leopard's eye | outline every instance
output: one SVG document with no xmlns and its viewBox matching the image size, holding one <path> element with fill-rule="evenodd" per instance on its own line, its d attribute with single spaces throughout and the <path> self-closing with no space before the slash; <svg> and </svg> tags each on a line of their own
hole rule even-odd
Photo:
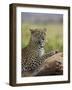
<svg viewBox="0 0 72 90">
<path fill-rule="evenodd" d="M 40 38 L 42 39 L 40 40 L 44 40 L 45 38 L 43 34 Z"/>
<path fill-rule="evenodd" d="M 44 37 L 42 37 L 42 40 L 44 40 Z"/>
</svg>

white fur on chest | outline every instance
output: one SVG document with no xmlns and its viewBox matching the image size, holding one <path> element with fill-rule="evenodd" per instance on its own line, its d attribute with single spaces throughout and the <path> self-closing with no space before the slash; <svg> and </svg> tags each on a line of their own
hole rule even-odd
<svg viewBox="0 0 72 90">
<path fill-rule="evenodd" d="M 40 48 L 38 51 L 39 53 L 40 58 L 42 55 L 44 55 L 44 51 L 45 53 L 44 48 Z"/>
</svg>

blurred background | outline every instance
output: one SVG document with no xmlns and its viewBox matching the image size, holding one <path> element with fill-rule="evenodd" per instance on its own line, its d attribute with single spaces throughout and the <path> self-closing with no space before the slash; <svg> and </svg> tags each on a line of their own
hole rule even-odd
<svg viewBox="0 0 72 90">
<path fill-rule="evenodd" d="M 46 13 L 31 13 L 21 12 L 21 44 L 22 48 L 26 47 L 29 43 L 30 38 L 31 34 L 29 30 L 31 28 L 46 28 L 47 29 L 46 38 L 45 50 L 46 52 L 50 52 L 52 50 L 56 50 L 56 49 L 60 51 L 63 51 L 63 15 L 61 14 L 52 14 L 48 13 L 50 14 Z"/>
</svg>

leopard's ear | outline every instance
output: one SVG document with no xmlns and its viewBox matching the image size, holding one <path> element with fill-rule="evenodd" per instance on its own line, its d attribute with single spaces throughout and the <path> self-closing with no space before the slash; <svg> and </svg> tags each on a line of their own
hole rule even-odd
<svg viewBox="0 0 72 90">
<path fill-rule="evenodd" d="M 34 31 L 35 33 L 34 29 L 30 29 L 30 31 L 33 35 Z"/>
<path fill-rule="evenodd" d="M 45 32 L 47 32 L 47 29 L 45 28 L 42 30 Z"/>
</svg>

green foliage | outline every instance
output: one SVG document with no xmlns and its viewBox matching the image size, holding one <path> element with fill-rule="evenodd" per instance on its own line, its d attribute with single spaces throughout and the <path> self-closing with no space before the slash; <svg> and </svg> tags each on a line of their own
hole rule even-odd
<svg viewBox="0 0 72 90">
<path fill-rule="evenodd" d="M 22 38 L 21 36 L 22 43 L 21 41 L 22 47 L 22 48 L 26 47 L 28 45 L 30 38 L 31 35 L 29 29 L 32 28 L 46 28 L 47 29 L 46 38 L 45 51 L 48 52 L 52 50 L 56 50 L 56 49 L 60 51 L 63 51 L 63 25 L 60 23 L 56 24 L 58 23 L 54 23 L 42 24 L 37 24 L 25 23 L 27 24 L 22 24 L 21 31 L 22 29 L 22 34 L 21 32 L 22 36 L 21 34 Z"/>
</svg>

